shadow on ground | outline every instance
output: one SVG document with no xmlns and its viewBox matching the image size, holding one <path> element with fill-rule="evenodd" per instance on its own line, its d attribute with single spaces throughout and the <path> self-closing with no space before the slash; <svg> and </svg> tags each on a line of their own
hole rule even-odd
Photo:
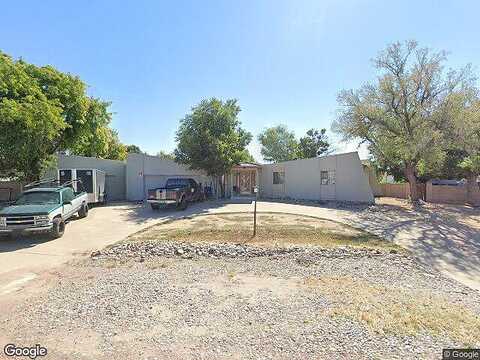
<svg viewBox="0 0 480 360">
<path fill-rule="evenodd" d="M 414 209 L 407 209 L 403 207 L 380 204 L 362 211 L 358 211 L 346 221 L 353 226 L 366 230 L 405 247 L 423 264 L 440 271 L 444 270 L 464 277 L 469 281 L 477 282 L 477 289 L 480 289 L 480 228 L 466 223 L 464 219 L 473 218 L 472 223 L 480 214 L 480 210 L 463 206 L 421 206 Z"/>
</svg>

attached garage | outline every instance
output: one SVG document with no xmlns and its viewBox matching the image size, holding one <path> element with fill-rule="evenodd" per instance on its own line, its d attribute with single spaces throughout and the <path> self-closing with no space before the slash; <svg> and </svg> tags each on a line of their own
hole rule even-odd
<svg viewBox="0 0 480 360">
<path fill-rule="evenodd" d="M 148 189 L 164 186 L 168 178 L 176 177 L 187 178 L 192 178 L 203 185 L 208 185 L 212 184 L 213 180 L 202 172 L 191 170 L 187 167 L 177 163 L 172 160 L 162 159 L 158 157 L 141 154 L 129 154 L 127 160 L 127 172 L 126 177 L 127 187 L 127 199 L 131 201 L 141 201 L 146 198 Z"/>
</svg>

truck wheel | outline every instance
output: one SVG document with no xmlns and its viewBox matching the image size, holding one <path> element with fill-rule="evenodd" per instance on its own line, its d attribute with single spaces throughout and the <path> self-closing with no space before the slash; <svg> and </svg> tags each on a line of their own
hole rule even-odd
<svg viewBox="0 0 480 360">
<path fill-rule="evenodd" d="M 81 208 L 78 212 L 78 214 L 80 218 L 84 218 L 88 216 L 88 214 L 89 208 L 87 204 L 83 204 Z"/>
<path fill-rule="evenodd" d="M 178 210 L 182 210 L 182 211 L 187 209 L 188 204 L 186 198 L 184 197 L 182 197 L 181 201 L 178 203 L 177 208 Z"/>
<path fill-rule="evenodd" d="M 152 202 L 151 206 L 152 210 L 159 210 L 159 205 L 157 204 L 153 204 Z"/>
<path fill-rule="evenodd" d="M 63 236 L 65 229 L 65 223 L 63 219 L 61 218 L 55 218 L 53 221 L 53 226 L 51 230 L 51 234 L 54 239 L 59 238 Z"/>
</svg>

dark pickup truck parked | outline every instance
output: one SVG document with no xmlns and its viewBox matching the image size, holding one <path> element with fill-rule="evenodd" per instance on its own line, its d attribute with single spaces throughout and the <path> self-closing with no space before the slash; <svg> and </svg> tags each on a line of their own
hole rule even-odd
<svg viewBox="0 0 480 360">
<path fill-rule="evenodd" d="M 166 183 L 165 187 L 162 187 L 148 190 L 148 196 L 147 201 L 151 206 L 153 210 L 157 210 L 162 206 L 171 205 L 175 205 L 178 210 L 185 210 L 187 207 L 189 202 L 200 201 L 204 201 L 205 195 L 200 185 L 192 178 L 169 178 Z"/>
</svg>

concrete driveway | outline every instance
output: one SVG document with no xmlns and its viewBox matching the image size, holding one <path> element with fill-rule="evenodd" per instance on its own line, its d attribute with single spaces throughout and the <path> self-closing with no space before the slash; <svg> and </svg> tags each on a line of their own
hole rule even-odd
<svg viewBox="0 0 480 360">
<path fill-rule="evenodd" d="M 480 210 L 459 206 L 428 205 L 414 211 L 401 203 L 390 203 L 381 199 L 376 206 L 338 208 L 314 204 L 309 205 L 262 201 L 258 203 L 257 211 L 282 212 L 314 216 L 341 222 L 369 231 L 403 246 L 410 250 L 419 261 L 472 288 L 480 290 Z M 191 205 L 186 211 L 181 212 L 170 210 L 153 211 L 148 207 L 129 203 L 93 208 L 86 219 L 73 220 L 68 223 L 65 235 L 60 239 L 50 240 L 46 237 L 33 235 L 12 241 L 0 238 L 0 295 L 14 291 L 27 282 L 35 278 L 37 273 L 43 270 L 54 267 L 118 241 L 133 233 L 160 221 L 196 214 L 226 212 L 250 212 L 254 209 L 250 202 L 206 202 Z"/>
<path fill-rule="evenodd" d="M 480 209 L 464 206 L 433 204 L 426 204 L 414 210 L 406 201 L 389 198 L 381 198 L 376 200 L 376 206 L 357 206 L 338 208 L 315 204 L 307 205 L 276 202 L 259 202 L 257 209 L 263 211 L 284 212 L 314 216 L 341 222 L 367 231 L 398 244 L 409 250 L 417 260 L 428 268 L 433 268 L 450 278 L 454 279 L 471 288 L 480 291 Z M 230 204 L 215 211 L 238 211 L 247 210 L 244 204 Z"/>
<path fill-rule="evenodd" d="M 0 236 L 0 294 L 14 291 L 30 280 L 34 279 L 39 272 L 62 264 L 73 259 L 90 254 L 94 250 L 99 249 L 123 239 L 129 235 L 159 221 L 203 212 L 210 207 L 212 203 L 202 203 L 196 204 L 181 212 L 170 209 L 159 211 L 153 211 L 148 207 L 131 203 L 120 203 L 102 207 L 96 207 L 91 209 L 87 218 L 81 219 L 71 219 L 67 224 L 65 233 L 62 238 L 52 240 L 46 235 L 35 234 L 23 235 L 16 239 L 11 239 Z"/>
</svg>

